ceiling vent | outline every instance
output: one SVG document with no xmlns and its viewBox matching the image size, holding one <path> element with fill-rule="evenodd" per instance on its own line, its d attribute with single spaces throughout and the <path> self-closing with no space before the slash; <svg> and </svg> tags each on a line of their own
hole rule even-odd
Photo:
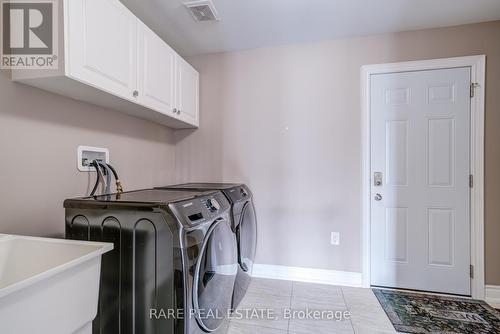
<svg viewBox="0 0 500 334">
<path fill-rule="evenodd" d="M 213 3 L 211 0 L 197 0 L 195 1 L 190 1 L 183 4 L 188 8 L 188 9 L 195 20 L 200 22 L 211 21 L 218 21 L 219 19 L 217 12 Z"/>
</svg>

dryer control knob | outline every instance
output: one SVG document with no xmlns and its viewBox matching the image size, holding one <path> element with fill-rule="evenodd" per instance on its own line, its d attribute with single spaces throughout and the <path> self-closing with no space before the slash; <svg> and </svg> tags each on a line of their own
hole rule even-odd
<svg viewBox="0 0 500 334">
<path fill-rule="evenodd" d="M 218 200 L 212 199 L 208 199 L 206 203 L 207 204 L 207 208 L 212 212 L 218 211 L 220 208 L 220 204 L 216 201 Z"/>
</svg>

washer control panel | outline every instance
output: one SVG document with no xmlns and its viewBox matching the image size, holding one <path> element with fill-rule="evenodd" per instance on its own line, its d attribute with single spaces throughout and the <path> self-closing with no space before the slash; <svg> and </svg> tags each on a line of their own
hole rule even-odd
<svg viewBox="0 0 500 334">
<path fill-rule="evenodd" d="M 184 201 L 171 204 L 171 209 L 180 221 L 188 226 L 193 226 L 212 221 L 223 214 L 228 212 L 230 208 L 229 202 L 221 192 L 215 192 L 213 195 L 203 196 Z"/>
<path fill-rule="evenodd" d="M 239 186 L 224 190 L 226 194 L 231 200 L 234 203 L 247 200 L 251 197 L 251 193 L 247 186 L 245 185 L 241 185 Z"/>
</svg>

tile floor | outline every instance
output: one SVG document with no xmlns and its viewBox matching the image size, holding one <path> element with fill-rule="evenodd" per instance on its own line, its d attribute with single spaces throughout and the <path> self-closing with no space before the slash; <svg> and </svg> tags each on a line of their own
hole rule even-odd
<svg viewBox="0 0 500 334">
<path fill-rule="evenodd" d="M 315 334 L 338 333 L 373 334 L 382 333 L 395 333 L 395 330 L 371 290 L 367 289 L 305 283 L 278 280 L 254 279 L 247 294 L 239 307 L 240 311 L 254 308 L 259 309 L 272 309 L 276 319 L 257 318 L 253 316 L 246 319 L 235 319 L 230 322 L 228 334 Z M 312 319 L 302 319 L 298 316 L 287 319 L 284 315 L 285 309 L 298 311 L 307 309 L 314 310 L 339 311 L 336 315 L 340 315 L 347 310 L 350 314 L 350 318 L 339 320 L 326 319 L 320 320 Z"/>
</svg>

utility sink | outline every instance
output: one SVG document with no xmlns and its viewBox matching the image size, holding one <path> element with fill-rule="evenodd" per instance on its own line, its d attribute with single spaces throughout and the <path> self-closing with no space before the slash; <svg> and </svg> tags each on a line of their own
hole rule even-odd
<svg viewBox="0 0 500 334">
<path fill-rule="evenodd" d="M 92 334 L 92 321 L 96 316 L 98 299 L 101 255 L 113 249 L 113 244 L 57 239 L 30 237 L 0 234 L 0 334 Z"/>
</svg>

